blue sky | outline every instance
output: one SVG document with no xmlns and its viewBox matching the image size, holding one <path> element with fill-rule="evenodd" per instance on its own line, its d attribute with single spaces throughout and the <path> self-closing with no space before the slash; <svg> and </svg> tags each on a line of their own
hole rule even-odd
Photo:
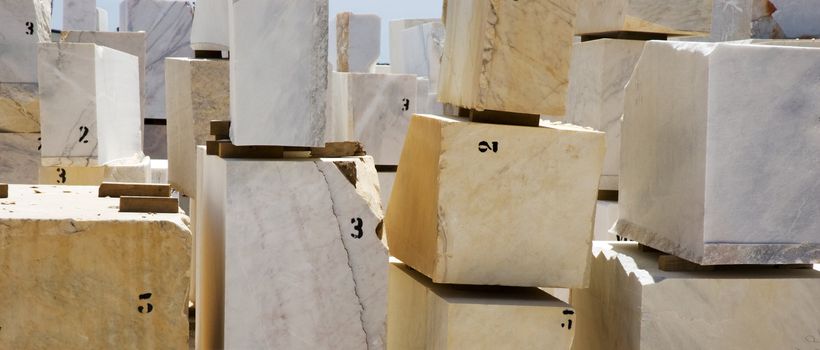
<svg viewBox="0 0 820 350">
<path fill-rule="evenodd" d="M 411 18 L 432 18 L 441 16 L 442 0 L 330 0 L 330 13 L 332 17 L 339 12 L 350 11 L 356 13 L 369 13 L 381 16 L 383 23 L 382 27 L 381 62 L 389 62 L 388 36 L 389 28 L 387 24 L 389 20 Z M 118 25 L 119 11 L 119 4 L 122 0 L 97 0 L 97 6 L 108 11 L 110 30 L 115 30 Z M 57 29 L 62 29 L 62 8 L 63 0 L 54 0 L 54 11 L 53 26 Z"/>
</svg>

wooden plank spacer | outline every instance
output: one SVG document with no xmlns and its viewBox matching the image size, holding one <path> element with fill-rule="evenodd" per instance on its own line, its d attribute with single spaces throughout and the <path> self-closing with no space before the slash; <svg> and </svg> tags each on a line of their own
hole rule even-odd
<svg viewBox="0 0 820 350">
<path fill-rule="evenodd" d="M 141 197 L 170 197 L 171 193 L 171 187 L 167 184 L 156 184 L 134 183 L 123 183 L 103 182 L 99 188 L 99 197 L 109 197 L 116 198 L 124 196 Z"/>
<path fill-rule="evenodd" d="M 144 197 L 122 196 L 120 199 L 120 212 L 142 213 L 167 213 L 174 214 L 179 213 L 179 204 L 177 198 L 165 197 Z"/>
<path fill-rule="evenodd" d="M 8 184 L 2 183 L 0 183 L 0 198 L 8 198 L 8 194 L 9 188 Z"/>
</svg>

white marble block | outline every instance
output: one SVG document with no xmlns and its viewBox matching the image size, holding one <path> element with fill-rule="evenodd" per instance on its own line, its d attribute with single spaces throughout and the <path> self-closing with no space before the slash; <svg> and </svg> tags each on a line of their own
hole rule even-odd
<svg viewBox="0 0 820 350">
<path fill-rule="evenodd" d="M 408 28 L 402 31 L 402 49 L 405 74 L 414 74 L 420 77 L 427 77 L 430 81 L 430 92 L 435 94 L 438 90 L 438 84 L 442 55 L 444 47 L 445 31 L 443 24 L 439 22 L 430 22 Z"/>
<path fill-rule="evenodd" d="M 572 350 L 696 349 L 815 349 L 820 335 L 820 299 L 816 295 L 820 288 L 820 272 L 812 269 L 796 270 L 763 268 L 708 271 L 702 272 L 669 272 L 658 270 L 658 253 L 642 252 L 636 243 L 613 243 L 595 242 L 590 287 L 586 289 L 572 289 L 571 301 L 577 312 L 577 329 Z"/>
<path fill-rule="evenodd" d="M 93 186 L 97 186 L 104 182 L 147 183 L 151 182 L 151 162 L 150 157 L 140 157 L 117 160 L 104 165 L 94 166 L 65 166 L 59 165 L 41 166 L 39 169 L 39 183 L 53 185 Z"/>
<path fill-rule="evenodd" d="M 150 183 L 159 184 L 168 184 L 168 160 L 160 159 L 150 159 Z M 191 232 L 195 232 L 193 228 Z"/>
<path fill-rule="evenodd" d="M 389 275 L 388 325 L 388 349 L 438 349 L 442 350 L 485 349 L 570 349 L 576 329 L 575 322 L 576 316 L 573 307 L 536 288 L 471 286 L 435 284 L 428 278 L 397 261 L 391 261 Z"/>
<path fill-rule="evenodd" d="M 98 31 L 96 0 L 63 0 L 63 24 L 62 29 L 72 31 Z"/>
<path fill-rule="evenodd" d="M 710 33 L 712 18 L 713 0 L 579 0 L 575 33 L 579 35 L 590 34 L 598 34 L 610 32 L 637 32 L 672 35 L 702 35 Z"/>
<path fill-rule="evenodd" d="M 380 54 L 381 32 L 381 19 L 378 15 L 366 14 L 354 14 L 347 11 L 336 15 L 336 49 L 337 55 L 336 66 L 338 72 L 372 73 Z"/>
<path fill-rule="evenodd" d="M 448 4 L 446 22 L 448 28 L 459 30 L 447 30 L 438 89 L 439 101 L 461 107 L 476 110 L 487 110 L 560 116 L 565 114 L 566 95 L 570 57 L 573 40 L 573 26 L 577 1 L 573 0 L 543 1 L 510 1 L 477 0 L 452 2 Z"/>
<path fill-rule="evenodd" d="M 648 42 L 627 88 L 622 135 L 620 185 L 620 219 L 614 233 L 703 265 L 738 264 L 783 264 L 820 262 L 820 223 L 812 213 L 820 212 L 820 162 L 816 161 L 820 150 L 819 120 L 816 111 L 820 109 L 820 62 L 820 49 L 778 46 L 668 42 Z M 739 86 L 755 86 L 754 91 L 737 92 Z M 773 66 L 767 63 L 775 59 L 789 64 Z"/>
<path fill-rule="evenodd" d="M 426 19 L 409 19 L 391 20 L 389 23 L 389 29 L 390 69 L 392 73 L 399 74 L 408 74 L 405 59 L 403 35 L 404 30 L 413 27 L 427 23 L 436 22 L 441 22 L 441 19 L 435 18 L 430 18 Z"/>
<path fill-rule="evenodd" d="M 49 42 L 51 29 L 51 2 L 47 0 L 0 0 L 0 83 L 37 83 L 37 43 L 42 42 Z"/>
<path fill-rule="evenodd" d="M 601 39 L 574 44 L 570 75 L 566 121 L 573 124 L 589 127 L 605 132 L 607 140 L 607 153 L 599 186 L 600 190 L 618 190 L 618 178 L 620 163 L 621 121 L 623 115 L 624 89 L 643 50 L 644 41 L 633 40 Z"/>
<path fill-rule="evenodd" d="M 553 124 L 542 127 L 527 127 L 463 122 L 459 119 L 417 115 L 412 118 L 403 149 L 385 223 L 391 255 L 440 283 L 549 287 L 580 287 L 587 283 L 587 268 L 598 182 L 605 151 L 603 133 L 568 125 Z"/>
<path fill-rule="evenodd" d="M 327 56 L 328 52 L 328 0 L 307 0 L 299 1 L 277 0 L 267 1 L 237 0 L 232 3 L 232 16 L 237 19 L 231 23 L 230 93 L 231 97 L 231 141 L 237 145 L 320 146 L 324 146 L 326 127 L 326 95 L 328 80 Z"/>
<path fill-rule="evenodd" d="M 416 113 L 416 77 L 412 75 L 353 73 L 334 72 L 333 82 L 334 84 L 333 109 L 334 130 L 337 123 L 346 123 L 346 127 L 341 127 L 345 134 L 344 141 L 361 141 L 366 152 L 373 157 L 377 165 L 398 165 L 404 140 L 411 117 Z"/>
<path fill-rule="evenodd" d="M 378 175 L 380 186 L 380 196 L 383 209 L 386 211 L 387 207 L 395 180 L 396 174 L 395 172 L 379 172 Z"/>
<path fill-rule="evenodd" d="M 40 133 L 0 133 L 0 175 L 0 183 L 21 184 L 38 184 L 38 171 L 40 164 Z"/>
<path fill-rule="evenodd" d="M 228 9 L 230 5 L 229 1 L 221 0 L 197 0 L 194 15 L 191 33 L 191 46 L 193 50 L 218 51 L 227 51 L 229 48 Z"/>
<path fill-rule="evenodd" d="M 179 58 L 168 58 L 166 62 L 166 84 L 168 91 L 166 102 L 168 115 L 167 136 L 169 171 L 169 183 L 178 191 L 192 198 L 196 198 L 196 147 L 204 144 L 210 133 L 210 120 L 229 120 L 229 63 L 225 60 L 214 60 Z"/>
<path fill-rule="evenodd" d="M 165 119 L 165 84 L 164 61 L 166 57 L 194 57 L 190 42 L 193 17 L 193 7 L 189 1 L 177 0 L 126 0 L 126 25 L 121 24 L 120 30 L 129 32 L 146 31 L 145 41 L 146 55 L 145 102 L 146 110 L 144 118 L 157 119 Z"/>
<path fill-rule="evenodd" d="M 105 32 L 109 31 L 109 16 L 107 11 L 101 8 L 96 8 L 96 31 L 101 32 Z"/>
<path fill-rule="evenodd" d="M 38 62 L 41 111 L 42 153 L 43 158 L 63 158 L 67 162 L 61 165 L 84 165 L 103 164 L 114 160 L 133 157 L 141 153 L 141 122 L 140 117 L 138 60 L 135 56 L 95 44 L 75 43 L 43 43 L 39 49 Z"/>
<path fill-rule="evenodd" d="M 40 130 L 40 111 L 38 85 L 35 83 L 0 83 L 0 133 L 38 133 Z"/>
<path fill-rule="evenodd" d="M 388 255 L 378 236 L 381 230 L 382 214 L 379 198 L 377 174 L 371 157 L 358 157 L 334 159 L 270 160 L 225 159 L 214 156 L 206 156 L 203 168 L 203 185 L 196 204 L 205 222 L 198 226 L 197 247 L 213 251 L 197 262 L 199 275 L 197 297 L 197 328 L 201 328 L 198 345 L 204 348 L 247 349 L 385 349 L 385 339 Z M 224 279 L 215 280 L 213 274 L 220 275 L 224 272 Z"/>
<path fill-rule="evenodd" d="M 598 241 L 613 241 L 617 239 L 617 237 L 608 231 L 616 224 L 619 216 L 618 203 L 617 201 L 611 201 L 599 200 L 596 205 L 593 240 Z"/>
<path fill-rule="evenodd" d="M 189 331 L 187 294 L 190 275 L 191 236 L 186 217 L 178 213 L 170 214 L 120 213 L 118 198 L 98 198 L 97 187 L 85 187 L 13 185 L 9 187 L 9 198 L 0 200 L 0 254 L 3 258 L 0 269 L 0 323 L 2 330 L 0 349 L 119 349 L 125 347 L 143 349 L 186 349 Z"/>
</svg>

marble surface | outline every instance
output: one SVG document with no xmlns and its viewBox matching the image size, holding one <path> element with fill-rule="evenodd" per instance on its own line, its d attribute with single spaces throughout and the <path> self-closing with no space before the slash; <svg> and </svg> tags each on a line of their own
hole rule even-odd
<svg viewBox="0 0 820 350">
<path fill-rule="evenodd" d="M 613 241 L 617 240 L 617 237 L 608 231 L 616 224 L 619 217 L 618 201 L 609 201 L 599 200 L 596 204 L 593 239 L 595 241 Z"/>
<path fill-rule="evenodd" d="M 571 299 L 577 313 L 577 330 L 572 350 L 607 349 L 620 350 L 637 349 L 812 349 L 817 345 L 812 341 L 819 337 L 820 321 L 816 316 L 820 311 L 820 300 L 815 295 L 820 286 L 820 271 L 808 269 L 800 270 L 762 268 L 708 271 L 704 272 L 668 272 L 657 270 L 657 254 L 641 252 L 636 243 L 612 243 L 596 242 L 593 249 L 592 277 L 589 289 L 573 289 Z"/>
<path fill-rule="evenodd" d="M 391 261 L 389 275 L 388 325 L 388 349 L 569 349 L 576 331 L 574 309 L 569 305 L 536 288 L 469 286 L 434 284 L 431 280 L 397 261 Z"/>
<path fill-rule="evenodd" d="M 268 348 L 287 349 L 383 349 L 385 345 L 387 274 L 387 252 L 376 235 L 382 221 L 376 170 L 370 157 L 273 161 L 263 160 L 224 159 L 206 155 L 202 172 L 202 192 L 198 193 L 197 210 L 203 213 L 203 225 L 198 225 L 197 248 L 223 250 L 225 258 L 199 255 L 207 260 L 197 260 L 200 287 L 197 293 L 197 327 L 201 328 L 198 345 L 209 348 L 244 349 Z M 224 279 L 220 281 L 206 275 L 224 272 Z"/>
<path fill-rule="evenodd" d="M 150 183 L 159 184 L 168 184 L 168 160 L 160 159 L 150 159 Z M 193 228 L 191 232 L 195 232 Z"/>
<path fill-rule="evenodd" d="M 337 58 L 336 62 L 337 71 L 342 72 L 365 73 L 372 73 L 380 54 L 381 32 L 381 17 L 371 14 L 356 14 L 348 12 L 343 12 L 336 15 L 336 50 Z"/>
<path fill-rule="evenodd" d="M 96 0 L 63 0 L 63 30 L 76 31 L 98 31 L 97 15 L 96 8 Z"/>
<path fill-rule="evenodd" d="M 760 35 L 755 37 L 772 38 L 815 38 L 820 37 L 820 7 L 816 1 L 808 0 L 770 0 L 776 9 L 771 15 L 771 18 L 782 31 L 782 37 L 778 36 L 764 37 Z M 755 0 L 757 4 L 763 1 Z"/>
<path fill-rule="evenodd" d="M 97 186 L 104 182 L 151 183 L 151 162 L 150 157 L 122 159 L 104 165 L 90 166 L 64 166 L 60 165 L 52 166 L 41 166 L 39 169 L 39 184 L 58 185 L 87 186 Z"/>
<path fill-rule="evenodd" d="M 118 213 L 118 198 L 97 198 L 97 187 L 40 186 L 10 186 L 9 198 L 0 201 L 0 255 L 6 257 L 0 265 L 0 306 L 4 310 L 0 317 L 4 336 L 0 340 L 0 349 L 88 349 L 121 348 L 124 344 L 137 348 L 185 348 L 188 337 L 187 292 L 190 275 L 191 233 L 183 214 Z"/>
<path fill-rule="evenodd" d="M 406 29 L 427 23 L 436 22 L 441 22 L 441 19 L 437 18 L 428 18 L 424 19 L 401 19 L 389 21 L 389 53 L 391 73 L 400 74 L 407 74 L 406 67 L 403 36 L 403 31 Z"/>
<path fill-rule="evenodd" d="M 51 2 L 47 0 L 0 0 L 0 58 L 0 83 L 37 83 L 37 43 L 42 42 L 49 42 L 51 29 Z"/>
<path fill-rule="evenodd" d="M 165 119 L 165 69 L 164 62 L 166 57 L 194 57 L 190 42 L 193 17 L 193 7 L 189 1 L 175 0 L 126 0 L 126 23 L 120 23 L 120 31 L 134 32 L 141 31 L 146 31 L 145 45 L 146 54 L 145 104 L 146 110 L 144 118 L 159 119 Z"/>
<path fill-rule="evenodd" d="M 167 125 L 145 124 L 143 127 L 143 146 L 142 151 L 147 156 L 158 159 L 168 159 L 168 136 Z"/>
<path fill-rule="evenodd" d="M 229 1 L 221 0 L 197 0 L 194 15 L 191 31 L 191 46 L 193 50 L 222 51 L 227 51 L 229 47 L 228 11 Z"/>
<path fill-rule="evenodd" d="M 654 33 L 672 35 L 702 35 L 710 33 L 712 20 L 713 0 L 579 0 L 575 33 L 579 35 L 621 31 Z M 741 1 L 735 1 L 725 6 L 731 6 Z"/>
<path fill-rule="evenodd" d="M 408 28 L 402 31 L 402 38 L 404 70 L 404 74 L 414 74 L 420 77 L 425 77 L 429 79 L 430 83 L 430 93 L 436 93 L 438 90 L 438 83 L 440 71 L 442 54 L 444 48 L 445 34 L 445 30 L 443 24 L 439 22 L 430 22 Z"/>
<path fill-rule="evenodd" d="M 40 133 L 0 133 L 0 163 L 0 183 L 19 184 L 38 184 L 38 171 L 40 163 Z"/>
<path fill-rule="evenodd" d="M 42 145 L 42 156 L 46 158 L 69 158 L 81 163 L 92 160 L 102 164 L 118 159 L 134 157 L 141 154 L 141 133 L 139 99 L 138 57 L 106 47 L 83 43 L 42 43 L 39 49 L 38 62 L 39 68 Z"/>
<path fill-rule="evenodd" d="M 328 52 L 328 0 L 307 0 L 295 2 L 284 0 L 264 1 L 238 0 L 233 2 L 232 13 L 235 18 L 242 18 L 241 23 L 231 23 L 230 93 L 231 97 L 231 141 L 237 145 L 324 146 L 326 127 L 326 96 L 328 80 L 327 58 Z"/>
<path fill-rule="evenodd" d="M 380 196 L 383 210 L 386 212 L 395 179 L 396 173 L 394 172 L 379 172 L 378 175 L 380 187 Z"/>
<path fill-rule="evenodd" d="M 602 176 L 616 178 L 603 180 L 599 183 L 599 190 L 618 190 L 617 176 L 619 175 L 620 160 L 621 122 L 623 115 L 624 89 L 643 50 L 644 42 L 635 40 L 601 39 L 574 44 L 570 75 L 566 122 L 593 128 L 605 132 L 607 141 L 607 150 Z"/>
<path fill-rule="evenodd" d="M 385 220 L 390 253 L 437 283 L 551 287 L 580 287 L 586 285 L 593 218 L 598 191 L 597 186 L 605 151 L 604 134 L 568 125 L 553 124 L 542 127 L 527 127 L 474 123 L 435 116 L 414 116 L 411 120 Z"/>
<path fill-rule="evenodd" d="M 204 145 L 210 129 L 210 120 L 230 120 L 229 103 L 230 99 L 229 86 L 229 63 L 225 60 L 215 60 L 176 58 L 169 58 L 166 62 L 168 94 L 166 100 L 168 116 L 167 136 L 169 171 L 169 183 L 178 191 L 192 198 L 196 198 L 196 146 Z"/>
<path fill-rule="evenodd" d="M 418 114 L 425 114 L 444 115 L 443 103 L 438 102 L 438 94 L 434 92 L 430 92 L 431 86 L 429 78 L 419 77 L 417 79 L 417 97 L 416 95 L 417 105 L 416 109 Z"/>
<path fill-rule="evenodd" d="M 621 155 L 620 202 L 621 217 L 614 233 L 701 264 L 774 264 L 813 263 L 820 261 L 820 222 L 811 213 L 820 211 L 820 168 L 817 156 L 820 152 L 819 121 L 815 112 L 820 106 L 814 96 L 820 93 L 820 80 L 814 72 L 820 72 L 820 49 L 782 46 L 665 42 L 649 42 L 626 89 Z M 755 92 L 736 93 L 736 86 L 755 86 Z M 776 58 L 790 64 L 774 67 L 764 63 Z"/>
<path fill-rule="evenodd" d="M 340 123 L 345 132 L 345 141 L 358 141 L 363 144 L 366 152 L 373 157 L 377 165 L 398 165 L 404 140 L 411 117 L 416 111 L 416 77 L 412 75 L 353 73 L 334 72 L 333 120 L 334 130 Z"/>
<path fill-rule="evenodd" d="M 109 31 L 109 17 L 108 13 L 105 9 L 99 8 L 95 8 L 96 16 L 96 31 L 101 32 L 105 32 Z"/>
<path fill-rule="evenodd" d="M 459 30 L 447 30 L 442 60 L 438 94 L 441 102 L 476 110 L 491 110 L 531 114 L 564 115 L 568 82 L 568 74 L 573 37 L 573 26 L 577 4 L 576 0 L 536 1 L 462 1 L 449 3 L 446 14 L 448 26 Z"/>
<path fill-rule="evenodd" d="M 40 120 L 39 89 L 37 83 L 0 83 L 0 132 L 5 133 L 34 133 L 40 131 Z"/>
</svg>

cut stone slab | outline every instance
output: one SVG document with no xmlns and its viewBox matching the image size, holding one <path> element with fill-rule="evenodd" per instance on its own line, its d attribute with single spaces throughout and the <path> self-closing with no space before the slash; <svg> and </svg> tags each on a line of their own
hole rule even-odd
<svg viewBox="0 0 820 350">
<path fill-rule="evenodd" d="M 334 72 L 333 82 L 334 86 L 333 104 L 333 128 L 344 132 L 344 141 L 360 141 L 367 153 L 373 157 L 377 165 L 398 165 L 401 152 L 410 119 L 416 112 L 416 98 L 417 84 L 416 77 L 412 75 L 353 73 Z"/>
<path fill-rule="evenodd" d="M 428 278 L 397 261 L 391 261 L 389 273 L 388 332 L 388 349 L 570 349 L 575 331 L 575 312 L 571 306 L 536 288 L 473 286 L 435 284 Z"/>
<path fill-rule="evenodd" d="M 272 161 L 268 160 L 224 159 L 214 156 L 206 156 L 203 168 L 203 185 L 196 201 L 197 210 L 204 213 L 202 225 L 198 225 L 197 247 L 214 253 L 196 255 L 206 260 L 198 260 L 197 326 L 200 330 L 198 345 L 207 348 L 244 349 L 270 348 L 281 349 L 384 349 L 387 299 L 387 252 L 377 236 L 382 223 L 377 174 L 371 157 L 337 158 Z M 214 279 L 211 274 L 220 275 L 224 270 L 224 279 Z"/>
<path fill-rule="evenodd" d="M 118 159 L 131 158 L 141 154 L 141 132 L 138 62 L 135 56 L 95 44 L 77 43 L 42 43 L 39 50 L 39 86 L 41 114 L 42 154 L 43 158 L 65 158 L 68 162 L 61 165 L 81 163 L 102 164 Z"/>
<path fill-rule="evenodd" d="M 618 179 L 620 163 L 621 124 L 623 115 L 624 89 L 643 50 L 644 42 L 635 40 L 601 39 L 574 44 L 571 68 L 566 122 L 596 129 L 606 133 L 607 148 L 602 177 L 598 187 L 602 190 L 618 190 Z"/>
<path fill-rule="evenodd" d="M 40 133 L 0 133 L 0 163 L 0 183 L 23 184 L 38 184 L 38 171 L 40 164 Z"/>
<path fill-rule="evenodd" d="M 781 46 L 668 42 L 652 42 L 647 44 L 626 90 L 625 113 L 622 132 L 620 186 L 620 219 L 613 233 L 702 265 L 747 264 L 799 264 L 820 262 L 820 222 L 811 214 L 820 211 L 820 164 L 816 159 L 820 151 L 819 121 L 815 111 L 819 109 L 820 80 L 814 72 L 820 72 L 820 49 Z M 737 86 L 756 86 L 755 93 L 735 93 Z M 773 67 L 765 63 L 776 58 L 790 64 Z"/>
<path fill-rule="evenodd" d="M 3 335 L 0 339 L 0 349 L 103 349 L 120 348 L 125 344 L 138 348 L 162 348 L 185 349 L 188 337 L 187 294 L 190 273 L 191 235 L 185 215 L 174 214 L 118 213 L 118 198 L 97 198 L 97 187 L 11 185 L 8 199 L 3 199 L 0 211 L 0 254 L 4 258 L 0 265 L 0 320 Z"/>
<path fill-rule="evenodd" d="M 35 83 L 0 83 L 0 133 L 39 133 L 40 129 L 40 113 L 38 85 Z"/>
<path fill-rule="evenodd" d="M 220 51 L 225 51 L 229 50 L 229 2 L 221 0 L 197 0 L 194 15 L 191 33 L 191 46 L 193 50 Z"/>
<path fill-rule="evenodd" d="M 196 198 L 196 146 L 203 145 L 210 134 L 210 120 L 230 120 L 229 63 L 225 60 L 215 60 L 176 58 L 169 58 L 166 62 L 166 84 L 169 88 L 166 101 L 168 116 L 168 139 L 169 183 L 178 191 L 192 198 Z"/>
<path fill-rule="evenodd" d="M 98 27 L 96 7 L 96 0 L 64 0 L 63 5 L 63 30 L 74 31 L 98 31 Z"/>
<path fill-rule="evenodd" d="M 526 127 L 463 122 L 452 118 L 416 115 L 412 118 L 400 161 L 385 222 L 390 253 L 437 283 L 551 287 L 586 286 L 593 218 L 598 191 L 597 186 L 605 151 L 603 134 L 569 125 L 554 124 L 543 127 Z"/>
<path fill-rule="evenodd" d="M 694 349 L 810 349 L 817 345 L 808 341 L 820 337 L 817 331 L 820 327 L 820 301 L 816 293 L 820 286 L 820 270 L 763 269 L 723 270 L 700 272 L 664 272 L 657 268 L 657 253 L 642 252 L 636 243 L 613 243 L 595 242 L 593 250 L 592 276 L 589 289 L 573 289 L 571 299 L 577 311 L 577 330 L 572 350 L 611 349 L 615 350 L 638 349 L 671 349 L 684 347 Z M 779 332 L 771 332 L 776 326 Z"/>
<path fill-rule="evenodd" d="M 672 35 L 706 35 L 711 31 L 713 0 L 579 0 L 578 5 L 578 13 L 575 32 L 577 35 L 596 34 L 611 32 L 637 32 Z"/>
<path fill-rule="evenodd" d="M 157 184 L 168 184 L 168 160 L 160 159 L 151 159 L 150 164 L 150 173 L 151 178 L 150 183 Z M 195 232 L 193 228 L 191 232 Z"/>
<path fill-rule="evenodd" d="M 436 22 L 441 22 L 441 19 L 437 18 L 428 18 L 426 19 L 409 19 L 391 20 L 389 23 L 390 72 L 396 74 L 410 74 L 406 67 L 405 56 L 405 48 L 403 38 L 403 31 L 406 29 L 427 23 Z"/>
<path fill-rule="evenodd" d="M 0 42 L 0 83 L 37 83 L 37 43 L 51 41 L 50 37 L 51 27 L 51 0 L 0 0 L 0 32 L 3 36 Z"/>
<path fill-rule="evenodd" d="M 596 205 L 596 207 L 593 240 L 598 241 L 613 241 L 618 238 L 608 231 L 615 225 L 619 217 L 618 202 L 616 201 L 605 201 L 599 200 Z"/>
<path fill-rule="evenodd" d="M 167 125 L 157 124 L 145 124 L 143 127 L 143 153 L 148 156 L 157 159 L 168 159 L 167 129 Z"/>
<path fill-rule="evenodd" d="M 573 37 L 573 26 L 577 1 L 565 0 L 546 2 L 531 2 L 479 0 L 453 2 L 448 5 L 446 22 L 449 28 L 446 35 L 438 93 L 440 101 L 468 109 L 551 115 L 564 115 L 568 82 L 568 74 Z"/>
<path fill-rule="evenodd" d="M 386 211 L 387 207 L 395 180 L 396 174 L 395 172 L 379 172 L 378 175 L 380 186 L 381 201 L 383 209 Z"/>
<path fill-rule="evenodd" d="M 419 77 L 417 79 L 417 114 L 423 114 L 444 115 L 443 103 L 438 102 L 438 94 L 429 92 L 431 88 L 429 78 Z"/>
<path fill-rule="evenodd" d="M 133 159 L 123 160 L 100 166 L 90 166 L 86 167 L 78 166 L 41 166 L 39 169 L 39 183 L 49 185 L 95 186 L 97 186 L 104 182 L 147 183 L 151 182 L 151 162 L 149 157 L 144 157 L 141 159 Z"/>
<path fill-rule="evenodd" d="M 343 12 L 336 15 L 336 24 L 337 72 L 372 73 L 380 54 L 381 32 L 381 19 L 378 15 L 366 14 L 354 14 L 350 12 Z"/>
<path fill-rule="evenodd" d="M 326 129 L 326 94 L 328 82 L 328 0 L 309 0 L 299 1 L 279 0 L 265 1 L 237 0 L 232 3 L 232 16 L 242 21 L 231 21 L 230 102 L 232 124 L 230 134 L 233 144 L 240 146 L 259 145 L 314 147 L 324 146 Z"/>
<path fill-rule="evenodd" d="M 95 10 L 96 14 L 96 31 L 101 32 L 105 32 L 109 31 L 109 16 L 107 11 L 101 8 L 97 7 Z"/>
<path fill-rule="evenodd" d="M 406 29 L 402 31 L 403 58 L 405 74 L 414 74 L 420 77 L 427 77 L 430 81 L 430 93 L 436 93 L 438 90 L 438 82 L 439 78 L 442 54 L 444 49 L 445 31 L 443 24 L 439 22 L 429 22 Z"/>
</svg>

